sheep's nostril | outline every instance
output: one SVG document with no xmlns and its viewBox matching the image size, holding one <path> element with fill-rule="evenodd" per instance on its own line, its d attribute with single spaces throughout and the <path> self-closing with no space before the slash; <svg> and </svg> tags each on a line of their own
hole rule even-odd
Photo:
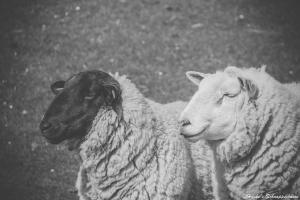
<svg viewBox="0 0 300 200">
<path fill-rule="evenodd" d="M 40 130 L 43 132 L 51 128 L 52 127 L 51 123 L 44 121 L 43 120 L 40 124 Z"/>
<path fill-rule="evenodd" d="M 182 120 L 179 122 L 181 125 L 183 127 L 191 124 L 189 120 L 185 119 L 186 120 Z"/>
</svg>

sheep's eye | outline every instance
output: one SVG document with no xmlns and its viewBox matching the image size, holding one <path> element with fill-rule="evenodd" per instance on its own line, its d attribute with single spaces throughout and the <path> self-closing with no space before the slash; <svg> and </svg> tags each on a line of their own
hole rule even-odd
<svg viewBox="0 0 300 200">
<path fill-rule="evenodd" d="M 235 94 L 225 93 L 224 96 L 228 97 L 232 97 L 230 98 L 237 96 Z"/>
<path fill-rule="evenodd" d="M 227 97 L 232 98 L 236 96 L 235 94 L 225 93 L 217 100 L 217 104 L 221 105 L 223 103 L 224 97 Z"/>
</svg>

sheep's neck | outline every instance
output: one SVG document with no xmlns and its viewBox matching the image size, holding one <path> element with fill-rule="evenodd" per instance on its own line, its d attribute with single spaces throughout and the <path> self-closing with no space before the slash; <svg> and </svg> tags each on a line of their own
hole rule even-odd
<svg viewBox="0 0 300 200">
<path fill-rule="evenodd" d="M 81 152 L 83 162 L 82 164 L 87 176 L 88 182 L 96 182 L 98 186 L 96 189 L 101 191 L 102 199 L 112 199 L 116 196 L 122 195 L 124 191 L 129 191 L 128 188 L 137 187 L 132 184 L 144 184 L 148 178 L 145 174 L 149 175 L 154 173 L 157 167 L 156 154 L 157 149 L 156 144 L 157 140 L 153 133 L 155 124 L 152 117 L 144 113 L 142 115 L 136 111 L 129 111 L 124 110 L 124 119 L 120 121 L 112 113 L 107 117 L 103 116 L 98 123 L 105 125 L 98 126 L 89 136 L 83 145 Z M 107 134 L 106 142 L 101 142 L 101 135 Z M 137 181 L 129 181 L 134 178 Z"/>
<path fill-rule="evenodd" d="M 296 155 L 299 154 L 299 140 L 300 126 L 296 116 L 299 115 L 299 102 L 294 96 L 281 86 L 278 86 L 278 88 L 274 88 L 263 91 L 264 95 L 257 102 L 257 117 L 256 121 L 260 123 L 259 129 L 255 136 L 257 138 L 255 143 L 249 143 L 251 150 L 247 155 L 234 162 L 225 165 L 226 183 L 233 195 L 242 198 L 247 195 L 261 195 L 275 190 L 279 192 L 284 191 L 292 186 L 288 184 L 293 184 L 293 177 L 297 177 L 297 171 L 293 170 L 293 166 L 299 166 L 300 162 Z M 280 178 L 285 176 L 285 181 Z M 269 182 L 266 180 L 272 180 L 272 184 Z M 248 146 L 244 146 L 244 148 L 248 148 Z"/>
</svg>

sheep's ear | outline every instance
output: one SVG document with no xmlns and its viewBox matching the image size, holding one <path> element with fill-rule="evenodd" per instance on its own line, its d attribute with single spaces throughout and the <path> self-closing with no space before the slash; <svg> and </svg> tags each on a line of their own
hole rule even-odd
<svg viewBox="0 0 300 200">
<path fill-rule="evenodd" d="M 118 116 L 122 116 L 122 94 L 121 89 L 119 84 L 115 83 L 110 83 L 106 85 L 105 86 L 106 94 L 107 94 L 105 98 L 106 98 L 106 100 L 113 108 L 118 115 Z"/>
<path fill-rule="evenodd" d="M 247 91 L 247 92 L 249 96 L 249 100 L 251 101 L 257 99 L 259 91 L 258 87 L 254 84 L 251 80 L 240 77 L 238 77 L 238 79 L 240 83 L 243 90 Z"/>
<path fill-rule="evenodd" d="M 266 65 L 262 65 L 260 69 L 261 72 L 266 72 L 267 65 L 266 67 Z"/>
<path fill-rule="evenodd" d="M 56 82 L 51 85 L 51 89 L 54 94 L 57 95 L 60 91 L 64 89 L 65 81 L 58 81 Z"/>
<path fill-rule="evenodd" d="M 197 85 L 199 85 L 202 79 L 206 77 L 208 75 L 200 72 L 192 71 L 187 71 L 186 74 L 187 78 L 192 82 Z"/>
<path fill-rule="evenodd" d="M 121 91 L 120 86 L 116 84 L 110 83 L 111 84 L 105 85 L 105 89 L 108 95 L 107 98 L 108 98 L 113 101 L 117 100 L 121 98 Z"/>
</svg>

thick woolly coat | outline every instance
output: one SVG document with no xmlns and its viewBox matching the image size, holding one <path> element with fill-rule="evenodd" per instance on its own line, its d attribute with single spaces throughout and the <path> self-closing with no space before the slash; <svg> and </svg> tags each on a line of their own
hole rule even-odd
<svg viewBox="0 0 300 200">
<path fill-rule="evenodd" d="M 231 196 L 235 199 L 246 199 L 250 197 L 264 196 L 272 194 L 283 195 L 293 194 L 300 196 L 300 102 L 298 92 L 300 87 L 295 84 L 281 84 L 263 70 L 255 69 L 245 69 L 229 68 L 224 71 L 234 71 L 237 75 L 250 80 L 258 87 L 259 93 L 257 99 L 253 102 L 245 102 L 240 117 L 238 115 L 240 127 L 225 140 L 215 146 L 215 150 L 217 158 L 223 165 L 225 184 L 229 190 Z"/>
</svg>

